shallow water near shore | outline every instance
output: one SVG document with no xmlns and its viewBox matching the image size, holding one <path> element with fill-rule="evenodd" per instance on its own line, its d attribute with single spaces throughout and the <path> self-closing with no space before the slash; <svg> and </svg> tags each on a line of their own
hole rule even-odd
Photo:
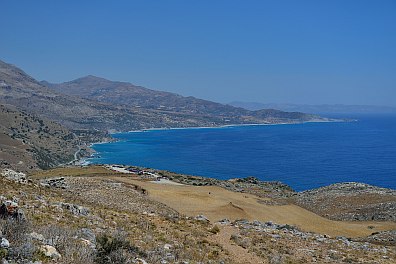
<svg viewBox="0 0 396 264">
<path fill-rule="evenodd" d="M 97 157 L 89 159 L 89 163 L 102 164 L 120 164 L 141 166 L 221 179 L 254 176 L 262 180 L 276 180 L 288 184 L 297 191 L 310 189 L 338 182 L 355 181 L 396 189 L 396 115 L 349 115 L 345 117 L 359 119 L 355 122 L 313 123 L 266 126 L 241 126 L 217 128 L 162 130 L 153 130 L 136 133 L 121 133 L 112 135 L 120 142 L 92 145 L 97 152 Z M 341 116 L 330 116 L 336 118 Z"/>
</svg>

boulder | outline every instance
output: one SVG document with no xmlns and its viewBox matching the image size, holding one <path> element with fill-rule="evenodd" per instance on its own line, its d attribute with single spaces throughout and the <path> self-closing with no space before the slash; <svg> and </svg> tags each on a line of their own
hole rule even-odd
<svg viewBox="0 0 396 264">
<path fill-rule="evenodd" d="M 89 213 L 89 209 L 86 208 L 78 205 L 67 203 L 61 203 L 61 207 L 68 210 L 73 214 L 79 216 L 87 216 Z"/>
<path fill-rule="evenodd" d="M 17 220 L 24 220 L 25 218 L 23 210 L 19 209 L 18 203 L 15 202 L 10 200 L 5 200 L 7 201 L 2 202 L 0 208 L 0 218 L 6 219 L 7 218 L 13 218 Z"/>
<path fill-rule="evenodd" d="M 26 174 L 25 174 L 21 172 L 17 172 L 13 170 L 9 169 L 3 169 L 2 173 L 1 171 L 1 176 L 5 177 L 7 179 L 17 182 L 22 183 L 26 183 L 27 181 Z"/>
<path fill-rule="evenodd" d="M 45 256 L 50 258 L 53 259 L 59 259 L 61 258 L 61 254 L 57 251 L 55 247 L 48 245 L 44 245 L 40 247 L 40 252 L 44 254 Z"/>
<path fill-rule="evenodd" d="M 199 215 L 195 217 L 195 220 L 202 222 L 208 223 L 209 222 L 210 222 L 208 218 L 206 216 L 202 215 Z"/>
<path fill-rule="evenodd" d="M 46 187 L 50 187 L 64 189 L 68 188 L 64 177 L 57 177 L 53 178 L 50 178 L 41 180 L 40 183 L 42 186 Z"/>
<path fill-rule="evenodd" d="M 34 232 L 30 233 L 29 235 L 33 240 L 37 240 L 38 241 L 43 242 L 45 241 L 45 237 L 41 234 Z"/>
<path fill-rule="evenodd" d="M 8 240 L 4 238 L 1 238 L 0 247 L 1 248 L 9 248 L 10 246 L 10 244 Z"/>
</svg>

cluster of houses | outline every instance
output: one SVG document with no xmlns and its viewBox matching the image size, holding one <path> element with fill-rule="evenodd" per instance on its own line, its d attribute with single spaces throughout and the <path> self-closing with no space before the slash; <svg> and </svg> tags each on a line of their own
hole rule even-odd
<svg viewBox="0 0 396 264">
<path fill-rule="evenodd" d="M 144 170 L 142 170 L 136 167 L 131 166 L 115 165 L 107 165 L 106 167 L 111 170 L 123 173 L 129 174 L 133 174 L 141 176 L 143 178 L 159 181 L 162 179 L 164 179 L 164 177 L 152 171 Z"/>
</svg>

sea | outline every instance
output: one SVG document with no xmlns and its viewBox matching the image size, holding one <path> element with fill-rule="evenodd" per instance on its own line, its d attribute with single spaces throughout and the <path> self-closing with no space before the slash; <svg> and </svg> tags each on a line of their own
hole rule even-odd
<svg viewBox="0 0 396 264">
<path fill-rule="evenodd" d="M 352 122 L 328 122 L 293 124 L 232 126 L 216 128 L 164 129 L 112 134 L 117 142 L 92 145 L 97 152 L 88 162 L 95 164 L 116 164 L 133 165 L 171 171 L 179 173 L 223 179 L 239 178 L 253 176 L 265 181 L 280 181 L 289 185 L 296 191 L 302 191 L 340 182 L 361 182 L 388 188 L 396 189 L 396 115 L 392 114 L 375 115 L 349 114 L 329 117 L 357 119 Z"/>
</svg>

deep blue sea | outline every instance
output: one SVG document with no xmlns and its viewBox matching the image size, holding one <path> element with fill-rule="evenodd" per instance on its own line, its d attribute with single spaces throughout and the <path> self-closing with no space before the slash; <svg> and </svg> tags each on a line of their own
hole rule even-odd
<svg viewBox="0 0 396 264">
<path fill-rule="evenodd" d="M 355 115 L 349 114 L 348 118 L 357 118 L 358 122 L 309 123 L 288 125 L 242 126 L 215 128 L 159 130 L 113 134 L 120 142 L 93 145 L 98 157 L 88 160 L 92 163 L 109 164 L 127 164 L 167 170 L 182 173 L 224 179 L 251 176 L 255 176 L 262 180 L 271 180 L 282 181 L 298 191 L 310 189 L 339 182 L 356 181 L 396 189 L 396 115 Z"/>
</svg>

